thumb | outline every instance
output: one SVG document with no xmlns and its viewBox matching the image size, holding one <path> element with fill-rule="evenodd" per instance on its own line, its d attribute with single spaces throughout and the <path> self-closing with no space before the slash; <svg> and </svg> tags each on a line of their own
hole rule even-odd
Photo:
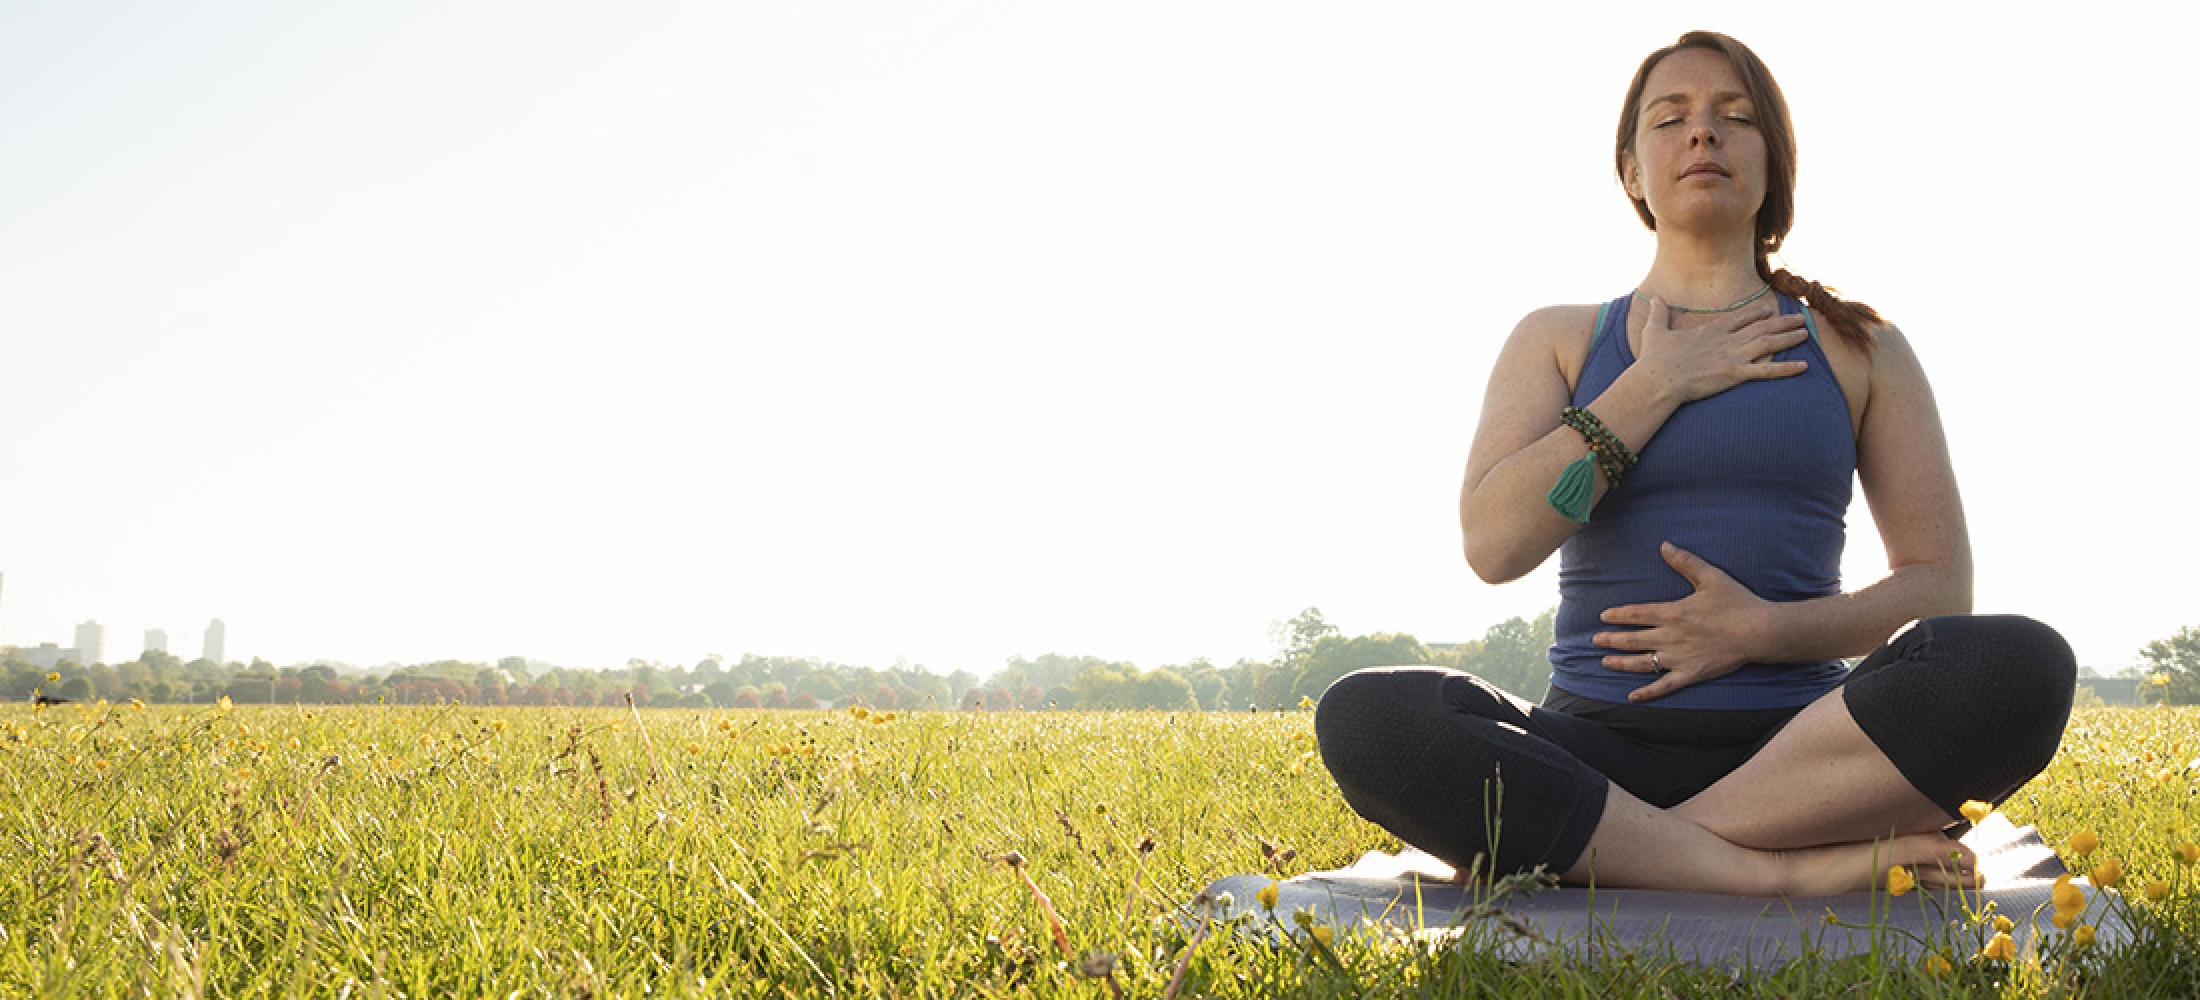
<svg viewBox="0 0 2200 1000">
<path fill-rule="evenodd" d="M 1629 692 L 1628 699 L 1631 703 L 1641 704 L 1672 693 L 1683 685 L 1674 679 L 1676 675 L 1668 673 Z"/>
<path fill-rule="evenodd" d="M 1648 329 L 1661 331 L 1667 329 L 1668 313 L 1666 305 L 1659 298 L 1653 297 L 1649 301 L 1649 307 L 1646 318 Z"/>
</svg>

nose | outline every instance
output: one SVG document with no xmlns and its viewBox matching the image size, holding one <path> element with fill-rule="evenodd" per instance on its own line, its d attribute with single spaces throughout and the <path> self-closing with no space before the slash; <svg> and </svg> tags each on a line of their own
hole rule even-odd
<svg viewBox="0 0 2200 1000">
<path fill-rule="evenodd" d="M 1716 129 L 1708 122 L 1694 127 L 1690 134 L 1690 148 L 1700 147 L 1715 148 L 1720 144 Z"/>
</svg>

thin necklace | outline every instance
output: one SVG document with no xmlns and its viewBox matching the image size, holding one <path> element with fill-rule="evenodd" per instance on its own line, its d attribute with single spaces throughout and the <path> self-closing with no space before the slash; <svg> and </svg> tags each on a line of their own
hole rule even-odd
<svg viewBox="0 0 2200 1000">
<path fill-rule="evenodd" d="M 1681 313 L 1722 313 L 1737 310 L 1757 300 L 1772 289 L 1768 281 L 1759 289 L 1746 297 L 1725 307 L 1707 308 L 1696 308 L 1667 305 L 1669 311 Z M 1635 297 L 1649 302 L 1649 298 L 1638 289 L 1634 293 Z"/>
</svg>

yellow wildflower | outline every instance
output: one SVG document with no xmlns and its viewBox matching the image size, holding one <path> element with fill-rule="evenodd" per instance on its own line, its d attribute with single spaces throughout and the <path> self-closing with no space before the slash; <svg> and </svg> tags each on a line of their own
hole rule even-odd
<svg viewBox="0 0 2200 1000">
<path fill-rule="evenodd" d="M 2099 842 L 2097 834 L 2089 829 L 2082 829 L 2072 834 L 2065 842 L 2073 853 L 2083 856 L 2091 854 L 2098 846 Z"/>
<path fill-rule="evenodd" d="M 1980 957 L 1992 960 L 2007 962 L 2014 959 L 2016 952 L 2013 940 L 2009 934 L 2004 932 L 1996 932 L 1979 952 Z"/>
<path fill-rule="evenodd" d="M 133 711 L 142 712 L 145 710 L 145 704 L 140 699 L 131 699 L 131 707 Z"/>
<path fill-rule="evenodd" d="M 2123 869 L 2119 859 L 2111 857 L 2096 865 L 2090 873 L 2090 878 L 2095 887 L 2112 888 L 2120 884 L 2123 876 Z"/>
<path fill-rule="evenodd" d="M 1315 702 L 1311 697 L 1302 695 L 1298 702 L 1297 707 L 1302 710 L 1312 710 L 1315 706 Z"/>
<path fill-rule="evenodd" d="M 623 723 L 619 721 L 613 721 L 609 723 L 608 728 L 610 732 L 615 733 L 621 732 L 623 728 Z"/>
<path fill-rule="evenodd" d="M 854 705 L 849 708 L 849 714 L 854 718 L 858 720 L 864 720 L 870 715 L 869 710 L 864 705 Z"/>
<path fill-rule="evenodd" d="M 2051 893 L 2055 908 L 2062 912 L 2073 912 L 2083 910 L 2087 903 L 2085 892 L 2073 884 L 2073 876 L 2066 872 L 2056 878 Z"/>
<path fill-rule="evenodd" d="M 2057 929 L 2068 929 L 2075 921 L 2077 915 L 2075 911 L 2057 910 L 2050 918 L 2051 922 Z"/>
<path fill-rule="evenodd" d="M 1914 877 L 1904 867 L 1896 866 L 1890 868 L 1887 873 L 1887 890 L 1890 896 L 1899 897 L 1905 894 L 1915 887 Z"/>
<path fill-rule="evenodd" d="M 692 741 L 686 744 L 688 752 L 692 755 L 700 755 L 703 751 L 703 747 L 698 743 Z"/>
<path fill-rule="evenodd" d="M 2157 687 L 2167 687 L 2172 679 L 2166 671 L 2148 676 L 2148 684 Z"/>
<path fill-rule="evenodd" d="M 1990 803 L 1978 800 L 1968 800 L 1960 807 L 1960 812 L 1963 817 L 1974 824 L 1983 822 L 1994 810 L 1994 806 Z"/>
<path fill-rule="evenodd" d="M 500 733 L 504 732 L 507 728 L 507 722 L 504 720 L 493 720 L 490 727 L 493 732 Z"/>
<path fill-rule="evenodd" d="M 2181 844 L 2173 849 L 2173 857 L 2181 865 L 2190 866 L 2200 862 L 2200 845 L 2189 841 Z"/>
<path fill-rule="evenodd" d="M 2096 936 L 2096 928 L 2091 925 L 2080 925 L 2072 933 L 2073 944 L 2078 947 L 2088 947 L 2094 943 Z"/>
<path fill-rule="evenodd" d="M 733 726 L 730 720 L 721 718 L 717 723 L 717 728 L 723 732 L 730 732 Z"/>
<path fill-rule="evenodd" d="M 216 706 L 219 711 L 223 713 L 228 713 L 232 711 L 234 706 L 230 696 L 224 695 L 217 701 Z"/>
<path fill-rule="evenodd" d="M 1953 971 L 1953 967 L 1947 958 L 1937 952 L 1933 952 L 1926 955 L 1921 964 L 1925 972 L 1936 977 L 1947 975 Z"/>
<path fill-rule="evenodd" d="M 1278 883 L 1272 881 L 1256 892 L 1255 897 L 1265 910 L 1273 910 L 1277 903 L 1279 896 L 1279 890 Z"/>
<path fill-rule="evenodd" d="M 2013 921 L 2005 915 L 1995 915 L 1992 920 L 1993 926 L 1996 932 L 2005 934 L 2013 931 L 2014 927 Z"/>
<path fill-rule="evenodd" d="M 46 683 L 57 683 L 60 679 L 58 672 L 49 672 L 46 676 Z"/>
<path fill-rule="evenodd" d="M 2147 882 L 2142 891 L 2147 901 L 2159 903 L 2166 899 L 2170 893 L 2170 886 L 2167 882 L 2159 880 Z"/>
<path fill-rule="evenodd" d="M 1314 940 L 1325 948 L 1331 945 L 1333 938 L 1333 929 L 1327 925 L 1319 925 L 1310 929 L 1310 933 Z"/>
</svg>

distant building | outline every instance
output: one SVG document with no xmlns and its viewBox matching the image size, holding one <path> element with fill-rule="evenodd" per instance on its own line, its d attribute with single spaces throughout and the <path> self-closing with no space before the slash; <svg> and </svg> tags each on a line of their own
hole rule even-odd
<svg viewBox="0 0 2200 1000">
<path fill-rule="evenodd" d="M 104 628 L 95 621 L 87 621 L 76 627 L 75 659 L 81 666 L 89 666 L 103 662 Z"/>
<path fill-rule="evenodd" d="M 226 628 L 222 620 L 216 619 L 210 622 L 205 631 L 202 647 L 202 658 L 217 664 L 225 663 L 225 650 Z"/>
<path fill-rule="evenodd" d="M 168 636 L 164 629 L 147 629 L 144 634 L 143 651 L 147 653 L 158 652 L 164 653 L 168 651 Z"/>
<path fill-rule="evenodd" d="M 46 642 L 34 647 L 23 648 L 23 653 L 32 665 L 40 669 L 50 670 L 57 666 L 65 652 L 56 643 Z"/>
</svg>

